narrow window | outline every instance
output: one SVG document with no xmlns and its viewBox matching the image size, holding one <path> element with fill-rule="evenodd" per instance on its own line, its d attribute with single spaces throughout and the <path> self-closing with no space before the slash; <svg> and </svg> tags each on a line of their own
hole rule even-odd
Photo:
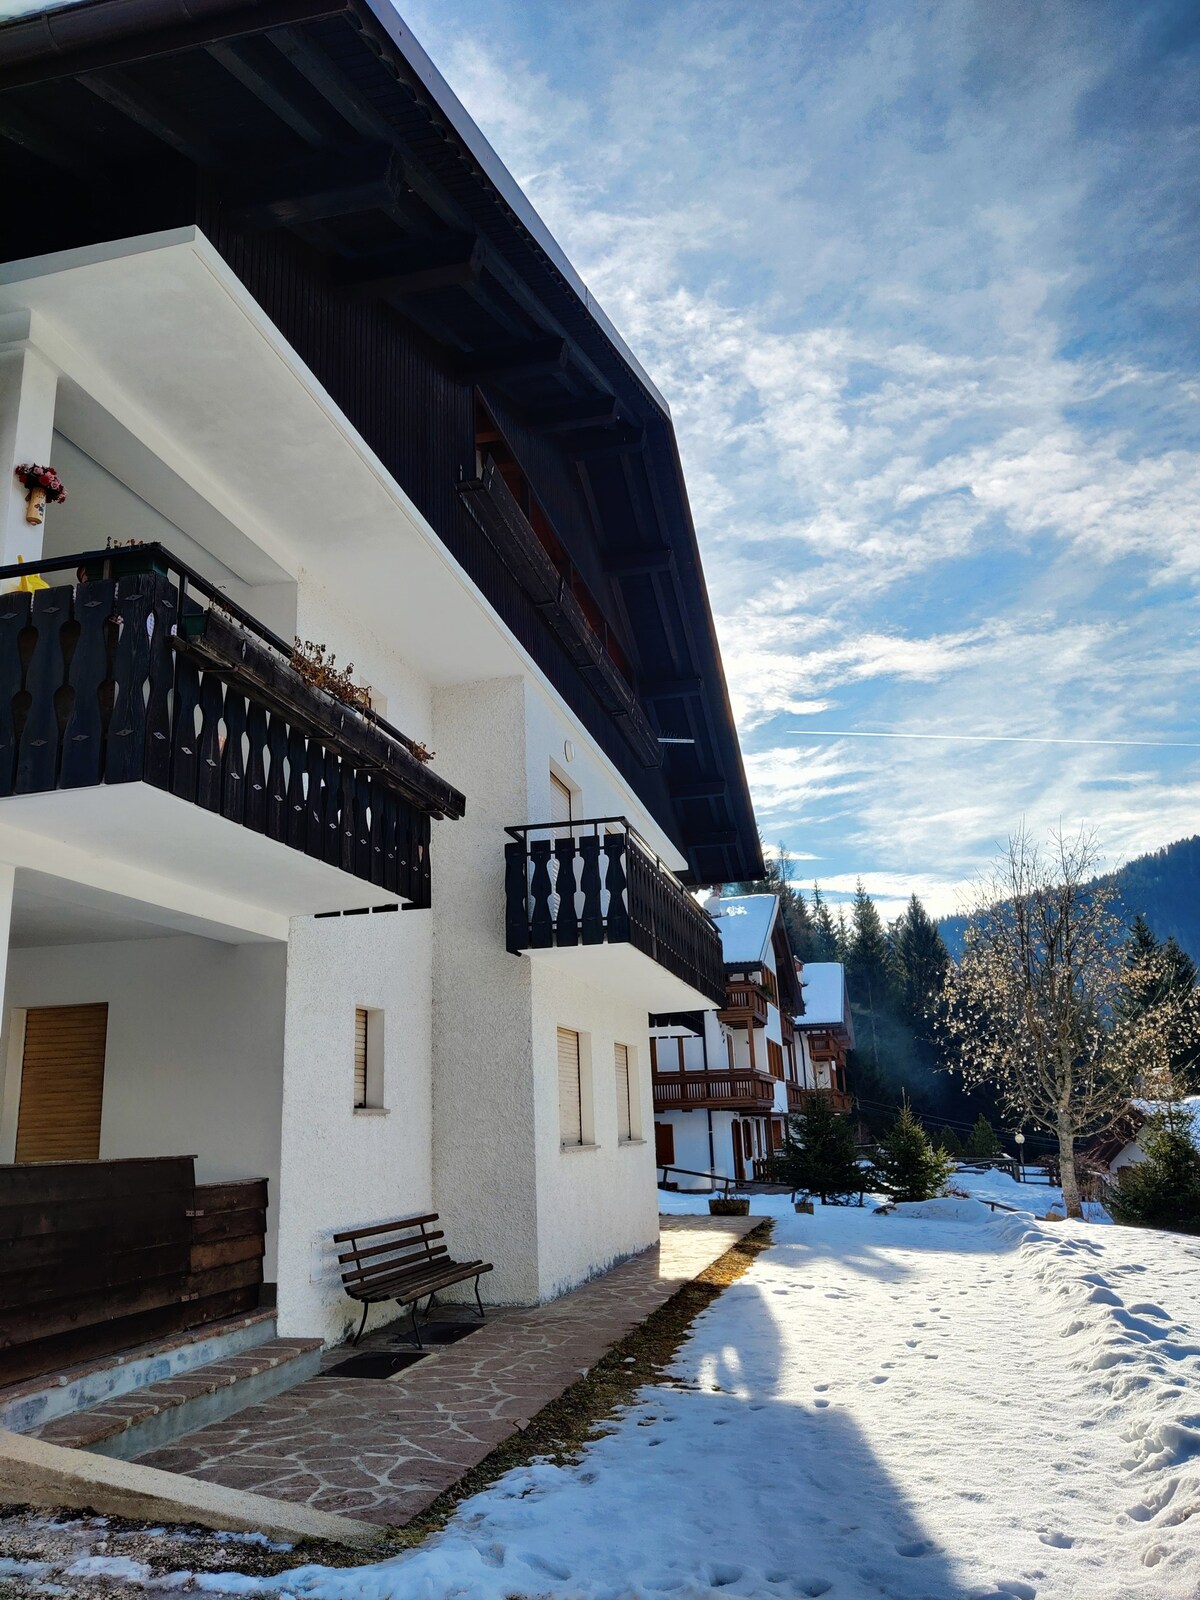
<svg viewBox="0 0 1200 1600">
<path fill-rule="evenodd" d="M 573 820 L 573 810 L 572 793 L 569 787 L 551 771 L 550 777 L 551 823 L 566 826 L 560 837 L 569 837 L 569 826 Z"/>
<path fill-rule="evenodd" d="M 583 1144 L 581 1071 L 580 1066 L 580 1042 L 578 1032 L 560 1027 L 557 1031 L 557 1051 L 560 1109 L 560 1138 L 563 1146 L 578 1146 Z"/>
<path fill-rule="evenodd" d="M 618 1042 L 615 1046 L 615 1068 L 618 1135 L 619 1141 L 628 1142 L 633 1138 L 632 1124 L 629 1051 L 627 1045 Z"/>
<path fill-rule="evenodd" d="M 369 1008 L 356 1008 L 354 1032 L 354 1110 L 379 1110 L 383 1108 L 383 1011 Z"/>
<path fill-rule="evenodd" d="M 356 1007 L 355 1016 L 354 1068 L 354 1105 L 356 1109 L 365 1108 L 367 1103 L 368 1016 L 368 1009 Z"/>
</svg>

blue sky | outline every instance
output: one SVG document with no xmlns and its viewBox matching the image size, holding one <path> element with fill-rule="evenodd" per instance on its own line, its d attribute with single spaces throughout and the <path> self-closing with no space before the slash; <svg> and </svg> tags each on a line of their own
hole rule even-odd
<svg viewBox="0 0 1200 1600">
<path fill-rule="evenodd" d="M 400 9 L 667 396 L 676 422 L 754 797 L 764 835 L 805 857 L 804 875 L 846 892 L 859 872 L 886 910 L 914 889 L 944 913 L 1012 826 L 1093 825 L 1108 860 L 1124 859 L 1200 828 L 1200 741 L 1192 711 L 1200 659 L 1195 593 L 1200 567 L 1200 239 L 1197 190 L 1200 10 L 1194 3 L 873 3 L 519 3 L 515 0 L 417 0 Z M 877 729 L 905 738 L 829 737 Z"/>
</svg>

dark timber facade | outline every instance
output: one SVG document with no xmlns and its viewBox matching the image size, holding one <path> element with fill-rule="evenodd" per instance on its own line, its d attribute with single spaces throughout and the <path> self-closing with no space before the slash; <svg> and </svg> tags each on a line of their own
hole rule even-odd
<svg viewBox="0 0 1200 1600">
<path fill-rule="evenodd" d="M 47 194 L 44 210 L 10 203 L 0 217 L 0 256 L 7 260 L 193 225 L 205 234 L 413 501 L 518 640 L 686 856 L 693 883 L 756 878 L 761 859 L 670 419 L 664 404 L 399 19 L 386 4 L 167 0 L 105 0 L 66 8 L 0 27 L 0 157 L 8 196 Z M 538 542 L 557 593 L 520 553 Z M 478 515 L 481 494 L 509 515 Z"/>
</svg>

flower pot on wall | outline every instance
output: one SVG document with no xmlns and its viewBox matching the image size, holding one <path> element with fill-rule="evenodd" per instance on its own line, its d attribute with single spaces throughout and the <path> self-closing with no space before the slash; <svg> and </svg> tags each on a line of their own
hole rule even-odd
<svg viewBox="0 0 1200 1600">
<path fill-rule="evenodd" d="M 29 489 L 26 497 L 27 507 L 25 518 L 26 522 L 32 525 L 39 525 L 44 522 L 47 499 L 47 494 L 44 487 L 36 485 Z"/>
</svg>

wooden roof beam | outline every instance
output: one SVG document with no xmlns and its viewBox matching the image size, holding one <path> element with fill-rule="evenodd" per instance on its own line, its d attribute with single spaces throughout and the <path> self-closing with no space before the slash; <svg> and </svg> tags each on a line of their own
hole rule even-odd
<svg viewBox="0 0 1200 1600">
<path fill-rule="evenodd" d="M 566 371 L 569 349 L 567 342 L 560 337 L 519 343 L 472 355 L 464 360 L 461 366 L 463 376 L 475 382 L 500 381 L 529 377 L 553 376 Z"/>
<path fill-rule="evenodd" d="M 403 204 L 405 189 L 403 160 L 393 147 L 375 144 L 352 151 L 329 152 L 280 169 L 247 185 L 232 173 L 226 190 L 235 221 L 252 226 L 297 226 L 376 209 L 390 211 Z"/>
<path fill-rule="evenodd" d="M 647 550 L 624 552 L 606 557 L 605 564 L 609 571 L 618 577 L 633 576 L 646 573 L 670 571 L 674 563 L 674 552 L 669 546 L 656 546 Z"/>
<path fill-rule="evenodd" d="M 660 699 L 682 697 L 701 693 L 704 687 L 703 679 L 699 675 L 652 679 L 639 686 L 642 696 L 649 699 Z"/>
<path fill-rule="evenodd" d="M 155 95 L 132 83 L 126 73 L 116 70 L 81 73 L 76 80 L 95 95 L 112 106 L 148 133 L 173 149 L 193 164 L 207 169 L 218 165 L 217 148 L 206 139 L 183 126 L 176 109 Z"/>
<path fill-rule="evenodd" d="M 476 237 L 456 234 L 442 241 L 431 241 L 420 249 L 409 247 L 346 263 L 337 269 L 337 281 L 344 286 L 381 294 L 403 296 L 416 295 L 453 286 L 467 286 L 477 281 L 482 271 L 484 258 L 483 241 Z"/>
<path fill-rule="evenodd" d="M 610 426 L 618 420 L 619 410 L 615 397 L 603 395 L 576 401 L 568 400 L 527 413 L 525 419 L 531 430 L 544 434 L 568 433 Z"/>
<path fill-rule="evenodd" d="M 674 800 L 687 800 L 719 798 L 726 794 L 728 787 L 726 779 L 720 776 L 709 776 L 690 779 L 672 780 L 669 785 L 670 796 Z"/>
<path fill-rule="evenodd" d="M 320 146 L 329 142 L 332 133 L 328 117 L 323 121 L 308 115 L 283 80 L 284 67 L 277 53 L 258 40 L 243 40 L 217 43 L 207 46 L 207 53 L 307 145 Z M 269 52 L 265 60 L 260 56 L 263 51 Z"/>
</svg>

